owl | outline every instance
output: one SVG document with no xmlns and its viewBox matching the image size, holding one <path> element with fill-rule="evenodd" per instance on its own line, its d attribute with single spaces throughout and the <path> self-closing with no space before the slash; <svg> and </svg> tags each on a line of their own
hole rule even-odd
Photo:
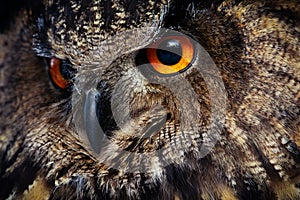
<svg viewBox="0 0 300 200">
<path fill-rule="evenodd" d="M 300 199 L 300 0 L 253 1 L 249 0 L 186 0 L 88 0 L 76 1 L 30 0 L 14 4 L 1 2 L 0 40 L 0 199 L 132 199 L 194 200 Z"/>
</svg>

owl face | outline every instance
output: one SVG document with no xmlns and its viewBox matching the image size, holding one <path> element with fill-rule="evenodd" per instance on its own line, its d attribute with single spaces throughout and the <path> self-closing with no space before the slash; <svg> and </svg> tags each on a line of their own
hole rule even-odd
<svg viewBox="0 0 300 200">
<path fill-rule="evenodd" d="M 296 2 L 208 1 L 95 1 L 42 1 L 23 18 L 16 21 L 16 30 L 0 36 L 0 44 L 4 47 L 8 40 L 6 55 L 0 57 L 3 67 L 0 84 L 1 101 L 0 152 L 0 185 L 8 185 L 0 189 L 0 198 L 38 198 L 36 194 L 51 199 L 290 199 L 299 199 L 299 73 L 299 10 Z"/>
<path fill-rule="evenodd" d="M 172 30 L 159 27 L 141 27 L 116 34 L 108 39 L 95 44 L 97 51 L 92 50 L 84 54 L 94 56 L 92 61 L 83 61 L 79 59 L 68 64 L 64 61 L 52 57 L 49 62 L 50 74 L 53 83 L 62 90 L 67 90 L 70 94 L 69 116 L 74 127 L 74 134 L 78 135 L 84 146 L 101 162 L 121 171 L 133 173 L 151 173 L 161 174 L 164 167 L 173 163 L 183 165 L 185 161 L 185 153 L 191 150 L 196 158 L 204 157 L 215 144 L 225 121 L 226 104 L 227 98 L 222 78 L 214 62 L 206 50 L 193 38 L 185 34 Z M 118 53 L 113 52 L 105 61 L 95 59 L 103 54 L 102 48 L 116 48 Z M 120 38 L 125 38 L 132 42 L 120 45 Z M 76 45 L 73 50 L 79 51 Z M 64 52 L 71 51 L 65 48 Z M 84 63 L 78 65 L 78 61 Z M 188 163 L 187 167 L 191 167 Z"/>
<path fill-rule="evenodd" d="M 130 24 L 125 28 L 122 23 L 112 24 L 106 30 L 101 28 L 102 21 L 96 20 L 99 10 L 99 6 L 93 5 L 93 11 L 90 15 L 96 15 L 95 21 L 86 21 L 85 16 L 80 16 L 79 19 L 85 20 L 80 26 L 84 28 L 89 27 L 89 32 L 81 32 L 68 25 L 68 17 L 73 14 L 62 12 L 48 12 L 59 3 L 48 4 L 45 9 L 48 15 L 38 18 L 40 29 L 36 36 L 36 51 L 42 56 L 50 57 L 49 65 L 52 82 L 62 90 L 68 90 L 70 94 L 69 118 L 74 127 L 73 134 L 78 135 L 83 144 L 101 163 L 105 163 L 113 168 L 126 172 L 145 173 L 162 173 L 162 168 L 172 163 L 184 164 L 186 158 L 185 153 L 191 151 L 195 158 L 204 157 L 215 144 L 225 121 L 226 104 L 227 98 L 222 78 L 214 62 L 208 53 L 193 36 L 162 27 L 164 11 L 167 7 L 166 2 L 155 5 L 160 12 L 149 15 L 140 13 L 139 24 Z M 67 27 L 63 34 L 58 30 L 64 23 Z M 47 47 L 39 44 L 43 42 L 49 44 Z M 47 27 L 49 22 L 56 25 Z M 64 5 L 63 9 L 67 9 L 68 5 Z M 70 38 L 77 38 L 76 42 Z M 153 10 L 152 6 L 147 9 Z M 142 4 L 137 6 L 147 6 Z"/>
</svg>

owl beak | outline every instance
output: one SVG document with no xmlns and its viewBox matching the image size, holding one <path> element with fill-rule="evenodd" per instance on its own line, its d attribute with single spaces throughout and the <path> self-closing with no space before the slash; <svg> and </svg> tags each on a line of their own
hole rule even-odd
<svg viewBox="0 0 300 200">
<path fill-rule="evenodd" d="M 98 96 L 98 92 L 95 90 L 91 90 L 87 92 L 84 107 L 84 125 L 86 133 L 87 138 L 89 143 L 92 148 L 92 149 L 96 154 L 100 154 L 101 148 L 102 141 L 104 137 L 104 132 L 101 127 L 98 121 L 98 119 L 96 113 L 97 104 L 96 103 L 96 97 Z"/>
</svg>

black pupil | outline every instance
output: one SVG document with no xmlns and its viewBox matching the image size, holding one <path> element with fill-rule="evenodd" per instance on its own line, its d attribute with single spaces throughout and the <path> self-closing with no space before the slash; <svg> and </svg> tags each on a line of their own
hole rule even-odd
<svg viewBox="0 0 300 200">
<path fill-rule="evenodd" d="M 162 64 L 169 65 L 173 65 L 177 64 L 180 60 L 182 55 L 182 48 L 180 42 L 177 40 L 165 40 L 167 41 L 163 41 L 158 47 L 156 52 L 159 60 Z"/>
<path fill-rule="evenodd" d="M 75 70 L 72 65 L 68 60 L 61 60 L 60 67 L 60 71 L 63 76 L 66 80 L 70 80 L 74 78 Z"/>
</svg>

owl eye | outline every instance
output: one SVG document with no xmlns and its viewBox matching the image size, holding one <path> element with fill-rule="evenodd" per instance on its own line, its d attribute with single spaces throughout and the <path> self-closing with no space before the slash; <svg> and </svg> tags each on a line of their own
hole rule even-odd
<svg viewBox="0 0 300 200">
<path fill-rule="evenodd" d="M 188 69 L 193 61 L 194 55 L 194 45 L 188 37 L 181 35 L 183 36 L 169 36 L 163 37 L 154 43 L 147 47 L 146 54 L 149 63 L 155 71 L 161 74 L 166 75 L 170 75 L 178 73 Z"/>
<path fill-rule="evenodd" d="M 50 58 L 48 62 L 49 68 L 49 72 L 52 82 L 59 88 L 64 90 L 65 89 L 69 88 L 70 84 L 71 84 L 71 80 L 74 76 L 74 70 L 71 63 L 70 62 L 66 60 L 63 60 L 53 57 L 51 58 Z"/>
</svg>

